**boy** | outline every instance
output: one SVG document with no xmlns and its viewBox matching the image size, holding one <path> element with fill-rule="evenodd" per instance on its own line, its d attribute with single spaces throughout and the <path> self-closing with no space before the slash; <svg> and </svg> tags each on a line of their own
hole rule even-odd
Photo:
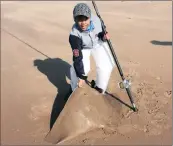
<svg viewBox="0 0 173 146">
<path fill-rule="evenodd" d="M 92 55 L 96 63 L 96 67 L 97 75 L 94 88 L 98 90 L 99 92 L 104 94 L 107 88 L 110 76 L 113 68 L 115 64 L 114 62 L 108 46 L 105 39 L 109 39 L 108 35 L 103 33 L 103 32 L 100 19 L 98 17 L 91 14 L 91 11 L 87 4 L 83 3 L 78 3 L 74 8 L 73 12 L 73 16 L 75 23 L 72 28 L 72 30 L 69 37 L 69 42 L 71 46 L 73 53 L 73 64 L 70 69 L 71 79 L 71 87 L 73 92 L 76 87 L 82 87 L 82 86 L 87 78 L 87 74 L 89 73 L 90 67 L 90 54 Z"/>
</svg>

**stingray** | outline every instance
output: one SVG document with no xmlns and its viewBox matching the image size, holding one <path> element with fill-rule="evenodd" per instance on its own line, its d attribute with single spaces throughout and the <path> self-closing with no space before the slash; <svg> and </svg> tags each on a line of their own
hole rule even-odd
<svg viewBox="0 0 173 146">
<path fill-rule="evenodd" d="M 74 92 L 69 97 L 67 102 L 53 126 L 51 130 L 47 135 L 45 139 L 48 142 L 55 144 L 61 143 L 71 139 L 76 138 L 90 131 L 101 128 L 105 129 L 111 127 L 115 127 L 120 123 L 122 111 L 122 107 L 120 103 L 115 99 L 111 97 L 108 95 L 104 95 L 99 93 L 94 89 L 89 86 L 90 85 L 85 84 L 84 87 L 80 88 L 76 88 Z"/>
</svg>

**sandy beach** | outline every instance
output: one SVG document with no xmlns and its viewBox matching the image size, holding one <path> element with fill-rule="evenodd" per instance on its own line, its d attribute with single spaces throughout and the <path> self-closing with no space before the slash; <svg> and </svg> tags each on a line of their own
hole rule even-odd
<svg viewBox="0 0 173 146">
<path fill-rule="evenodd" d="M 68 93 L 70 80 L 69 70 L 72 63 L 72 53 L 68 39 L 71 28 L 74 22 L 72 14 L 73 8 L 78 1 L 43 1 L 13 1 L 1 1 L 1 141 L 2 145 L 52 145 L 44 139 L 50 129 L 50 121 L 53 106 L 56 100 L 64 96 Z M 88 134 L 84 134 L 69 141 L 64 142 L 63 144 L 99 145 L 161 145 L 172 145 L 172 5 L 171 1 L 109 1 L 96 1 L 100 13 L 105 23 L 119 61 L 125 76 L 131 79 L 132 83 L 131 89 L 134 95 L 134 100 L 139 110 L 136 114 L 126 107 L 123 107 L 124 115 L 123 119 L 117 128 L 119 132 L 114 132 L 94 131 Z M 108 88 L 109 93 L 120 93 L 119 97 L 124 94 L 124 91 L 119 91 L 117 84 L 121 80 L 116 67 L 112 73 Z M 94 60 L 91 57 L 91 70 L 89 74 L 89 80 L 96 77 Z M 122 100 L 130 104 L 129 98 L 123 96 Z M 88 0 L 87 4 L 92 8 L 92 12 L 95 13 L 91 2 Z"/>
</svg>

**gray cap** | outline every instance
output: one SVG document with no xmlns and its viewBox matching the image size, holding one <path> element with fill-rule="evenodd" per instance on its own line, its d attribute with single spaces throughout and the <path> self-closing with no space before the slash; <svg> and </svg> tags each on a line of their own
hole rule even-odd
<svg viewBox="0 0 173 146">
<path fill-rule="evenodd" d="M 81 3 L 77 4 L 74 8 L 73 13 L 73 17 L 75 21 L 75 17 L 81 15 L 85 16 L 89 18 L 91 17 L 91 11 L 88 5 L 84 3 Z"/>
</svg>

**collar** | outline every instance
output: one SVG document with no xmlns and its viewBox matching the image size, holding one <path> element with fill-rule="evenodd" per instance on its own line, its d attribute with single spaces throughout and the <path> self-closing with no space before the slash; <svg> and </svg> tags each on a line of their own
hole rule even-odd
<svg viewBox="0 0 173 146">
<path fill-rule="evenodd" d="M 90 21 L 90 25 L 88 27 L 86 31 L 89 32 L 93 30 L 95 28 L 93 23 L 94 22 Z"/>
</svg>

